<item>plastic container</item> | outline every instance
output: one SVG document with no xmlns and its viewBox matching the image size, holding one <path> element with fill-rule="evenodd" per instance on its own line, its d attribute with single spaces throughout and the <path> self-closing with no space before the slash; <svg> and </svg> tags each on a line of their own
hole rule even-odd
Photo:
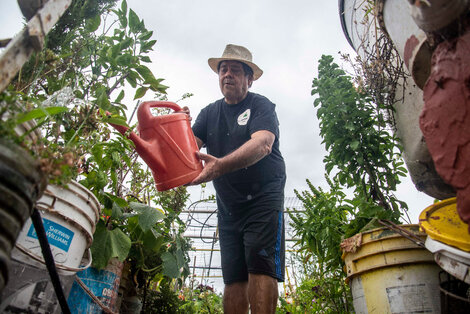
<svg viewBox="0 0 470 314">
<path fill-rule="evenodd" d="M 345 263 L 345 268 L 347 275 L 347 279 L 352 291 L 355 313 L 440 313 L 439 290 L 439 273 L 440 269 L 436 264 L 430 252 L 397 233 L 386 228 L 380 228 L 362 233 L 359 247 L 356 252 L 345 252 L 342 257 Z M 427 236 L 423 233 L 418 231 L 418 225 L 404 225 L 403 227 L 423 239 Z"/>
<path fill-rule="evenodd" d="M 202 163 L 196 156 L 198 149 L 196 141 L 190 125 L 188 115 L 181 112 L 181 108 L 176 104 L 171 102 L 155 101 L 148 101 L 141 104 L 138 109 L 137 116 L 139 124 L 138 129 L 139 135 L 131 131 L 128 137 L 134 142 L 137 151 L 139 155 L 151 169 L 156 185 L 158 191 L 163 191 L 186 184 L 190 182 L 199 175 L 203 168 Z M 156 107 L 173 109 L 175 112 L 171 114 L 156 116 L 152 114 L 151 109 Z M 110 124 L 122 134 L 126 134 L 128 128 L 120 125 Z"/>
<path fill-rule="evenodd" d="M 49 185 L 43 195 L 38 201 L 36 205 L 40 210 L 48 241 L 59 273 L 63 275 L 73 275 L 78 271 L 87 267 L 91 264 L 91 255 L 88 251 L 86 266 L 80 267 L 86 250 L 91 246 L 96 224 L 98 222 L 100 206 L 98 201 L 93 194 L 79 183 L 71 181 L 66 188 L 53 185 Z M 21 231 L 12 254 L 12 258 L 18 261 L 44 269 L 45 265 L 38 239 L 32 222 L 29 218 Z"/>
<path fill-rule="evenodd" d="M 440 285 L 441 297 L 441 308 L 442 314 L 468 314 L 470 307 L 470 298 L 468 294 L 470 287 L 469 285 L 459 280 L 456 280 L 447 275 L 447 279 L 441 281 Z"/>
<path fill-rule="evenodd" d="M 425 231 L 428 236 L 425 244 L 427 249 L 432 252 L 437 263 L 446 271 L 458 279 L 470 284 L 470 235 L 468 232 L 468 225 L 461 220 L 458 214 L 456 206 L 456 198 L 453 198 L 434 204 L 428 207 L 421 213 L 419 218 L 421 228 Z"/>
<path fill-rule="evenodd" d="M 98 270 L 92 267 L 77 273 L 77 276 L 91 293 L 98 298 L 100 302 L 114 312 L 118 312 L 117 306 L 118 292 L 120 284 L 123 267 L 123 263 L 116 258 L 113 258 L 104 270 Z M 73 284 L 67 301 L 72 312 L 78 314 L 85 313 L 89 314 L 94 313 L 99 314 L 103 313 L 102 309 L 80 285 L 76 280 Z"/>
</svg>

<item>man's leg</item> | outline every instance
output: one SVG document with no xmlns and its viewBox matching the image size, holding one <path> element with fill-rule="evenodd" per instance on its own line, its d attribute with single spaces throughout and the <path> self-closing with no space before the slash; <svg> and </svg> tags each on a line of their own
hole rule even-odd
<svg viewBox="0 0 470 314">
<path fill-rule="evenodd" d="M 250 273 L 249 275 L 248 292 L 250 304 L 251 314 L 270 314 L 275 313 L 276 308 L 278 299 L 278 283 L 276 279 L 270 276 L 259 274 L 254 274 Z"/>
<path fill-rule="evenodd" d="M 248 282 L 238 282 L 234 283 L 225 285 L 223 298 L 224 312 L 226 314 L 243 314 L 248 313 L 249 302 L 248 299 Z"/>
</svg>

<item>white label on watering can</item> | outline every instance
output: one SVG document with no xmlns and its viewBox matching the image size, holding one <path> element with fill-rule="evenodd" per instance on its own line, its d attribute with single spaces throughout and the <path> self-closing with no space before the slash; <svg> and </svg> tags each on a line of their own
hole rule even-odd
<svg viewBox="0 0 470 314">
<path fill-rule="evenodd" d="M 55 246 L 60 249 L 68 252 L 71 243 L 74 236 L 74 232 L 57 223 L 47 219 L 43 218 L 43 224 L 45 229 L 49 244 Z M 30 228 L 26 236 L 36 239 L 38 239 L 35 229 L 33 224 L 31 224 Z"/>
<path fill-rule="evenodd" d="M 427 293 L 429 289 L 423 282 L 423 284 L 409 285 L 390 287 L 386 288 L 387 294 L 388 299 L 390 307 L 392 313 L 433 313 L 433 306 L 432 301 Z"/>
</svg>

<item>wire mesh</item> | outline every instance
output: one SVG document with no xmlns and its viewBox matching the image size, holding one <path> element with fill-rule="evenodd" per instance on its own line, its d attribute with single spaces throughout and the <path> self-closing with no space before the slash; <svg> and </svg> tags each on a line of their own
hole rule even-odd
<svg viewBox="0 0 470 314">
<path fill-rule="evenodd" d="M 186 229 L 184 236 L 191 239 L 193 250 L 189 252 L 191 274 L 188 280 L 194 280 L 194 286 L 201 284 L 210 286 L 219 292 L 223 291 L 223 283 L 221 265 L 220 248 L 218 239 L 217 220 L 217 206 L 214 200 L 208 200 L 204 201 L 199 201 L 192 204 L 180 214 L 180 218 L 186 223 Z M 288 213 L 294 211 L 303 211 L 303 205 L 301 201 L 295 197 L 286 197 L 284 204 L 285 238 L 286 238 L 286 272 L 285 281 L 283 288 L 295 286 L 293 275 L 295 271 L 292 264 L 294 251 L 295 234 L 291 224 L 291 220 Z"/>
</svg>

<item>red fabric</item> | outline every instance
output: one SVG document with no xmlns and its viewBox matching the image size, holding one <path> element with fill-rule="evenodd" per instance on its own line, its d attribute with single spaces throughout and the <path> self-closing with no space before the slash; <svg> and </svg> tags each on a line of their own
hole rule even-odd
<svg viewBox="0 0 470 314">
<path fill-rule="evenodd" d="M 469 224 L 470 220 L 470 52 L 470 32 L 453 40 L 441 43 L 433 52 L 431 74 L 423 90 L 425 103 L 420 118 L 420 127 L 424 136 L 430 153 L 434 161 L 437 172 L 445 181 L 457 190 L 457 209 L 462 220 Z"/>
</svg>

